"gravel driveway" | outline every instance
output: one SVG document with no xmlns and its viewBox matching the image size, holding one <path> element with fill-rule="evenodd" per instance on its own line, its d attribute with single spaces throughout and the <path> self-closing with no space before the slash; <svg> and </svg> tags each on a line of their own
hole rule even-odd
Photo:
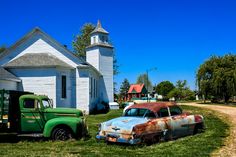
<svg viewBox="0 0 236 157">
<path fill-rule="evenodd" d="M 215 153 L 212 154 L 212 156 L 219 156 L 226 157 L 224 156 L 236 157 L 236 107 L 232 107 L 216 105 L 206 105 L 194 103 L 179 103 L 179 105 L 187 105 L 200 107 L 210 109 L 227 115 L 232 123 L 230 124 L 232 124 L 230 132 L 230 136 L 226 139 L 225 144 L 220 150 Z"/>
</svg>

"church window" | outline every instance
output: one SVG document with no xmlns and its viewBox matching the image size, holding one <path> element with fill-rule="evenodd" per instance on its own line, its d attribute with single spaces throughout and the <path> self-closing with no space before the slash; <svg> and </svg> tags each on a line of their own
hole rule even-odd
<svg viewBox="0 0 236 157">
<path fill-rule="evenodd" d="M 62 92 L 61 98 L 66 98 L 66 76 L 64 75 L 63 74 L 61 80 L 62 86 L 61 91 L 62 89 L 61 93 Z"/>
<path fill-rule="evenodd" d="M 96 80 L 94 78 L 94 85 L 93 94 L 95 98 L 96 96 L 95 92 L 96 90 L 96 81 L 95 83 Z"/>
<path fill-rule="evenodd" d="M 90 86 L 90 96 L 92 99 L 93 95 L 93 91 L 92 93 L 93 88 L 93 84 L 92 77 L 90 77 L 90 82 L 89 80 Z"/>
<path fill-rule="evenodd" d="M 93 39 L 93 43 L 96 43 L 96 37 L 94 35 Z"/>
<path fill-rule="evenodd" d="M 105 36 L 100 37 L 103 39 L 101 39 L 103 43 L 104 41 L 105 43 Z"/>
</svg>

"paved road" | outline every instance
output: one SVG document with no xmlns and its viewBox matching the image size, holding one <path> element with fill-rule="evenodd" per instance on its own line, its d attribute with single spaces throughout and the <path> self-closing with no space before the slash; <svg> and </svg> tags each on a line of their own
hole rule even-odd
<svg viewBox="0 0 236 157">
<path fill-rule="evenodd" d="M 215 156 L 224 156 L 236 157 L 236 107 L 232 107 L 216 105 L 206 105 L 194 103 L 180 103 L 180 105 L 188 105 L 200 107 L 206 108 L 217 111 L 218 112 L 224 113 L 224 114 L 228 115 L 228 116 L 232 122 L 232 127 L 231 129 L 229 138 L 226 141 L 225 146 L 224 146 L 216 153 L 212 155 Z"/>
</svg>

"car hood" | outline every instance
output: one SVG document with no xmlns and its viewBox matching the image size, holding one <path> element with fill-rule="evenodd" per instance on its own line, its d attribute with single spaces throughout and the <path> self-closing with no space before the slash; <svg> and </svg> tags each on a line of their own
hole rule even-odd
<svg viewBox="0 0 236 157">
<path fill-rule="evenodd" d="M 113 132 L 125 134 L 131 134 L 134 126 L 139 125 L 137 124 L 142 124 L 148 121 L 146 118 L 140 117 L 119 117 L 105 122 L 101 124 L 101 130 L 104 131 L 109 132 Z"/>
</svg>

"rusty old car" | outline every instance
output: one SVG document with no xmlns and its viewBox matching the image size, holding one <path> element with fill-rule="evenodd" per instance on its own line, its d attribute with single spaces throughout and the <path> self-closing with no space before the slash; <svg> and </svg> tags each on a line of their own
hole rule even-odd
<svg viewBox="0 0 236 157">
<path fill-rule="evenodd" d="M 202 115 L 192 115 L 188 113 L 183 112 L 181 108 L 175 103 L 171 102 L 159 102 L 157 103 L 149 103 L 135 104 L 127 108 L 122 117 L 115 118 L 108 121 L 104 122 L 99 125 L 99 131 L 96 136 L 96 140 L 104 140 L 107 142 L 112 142 L 133 144 L 146 143 L 153 143 L 161 141 L 174 139 L 185 136 L 190 135 L 196 134 L 204 129 L 204 120 Z"/>
</svg>

